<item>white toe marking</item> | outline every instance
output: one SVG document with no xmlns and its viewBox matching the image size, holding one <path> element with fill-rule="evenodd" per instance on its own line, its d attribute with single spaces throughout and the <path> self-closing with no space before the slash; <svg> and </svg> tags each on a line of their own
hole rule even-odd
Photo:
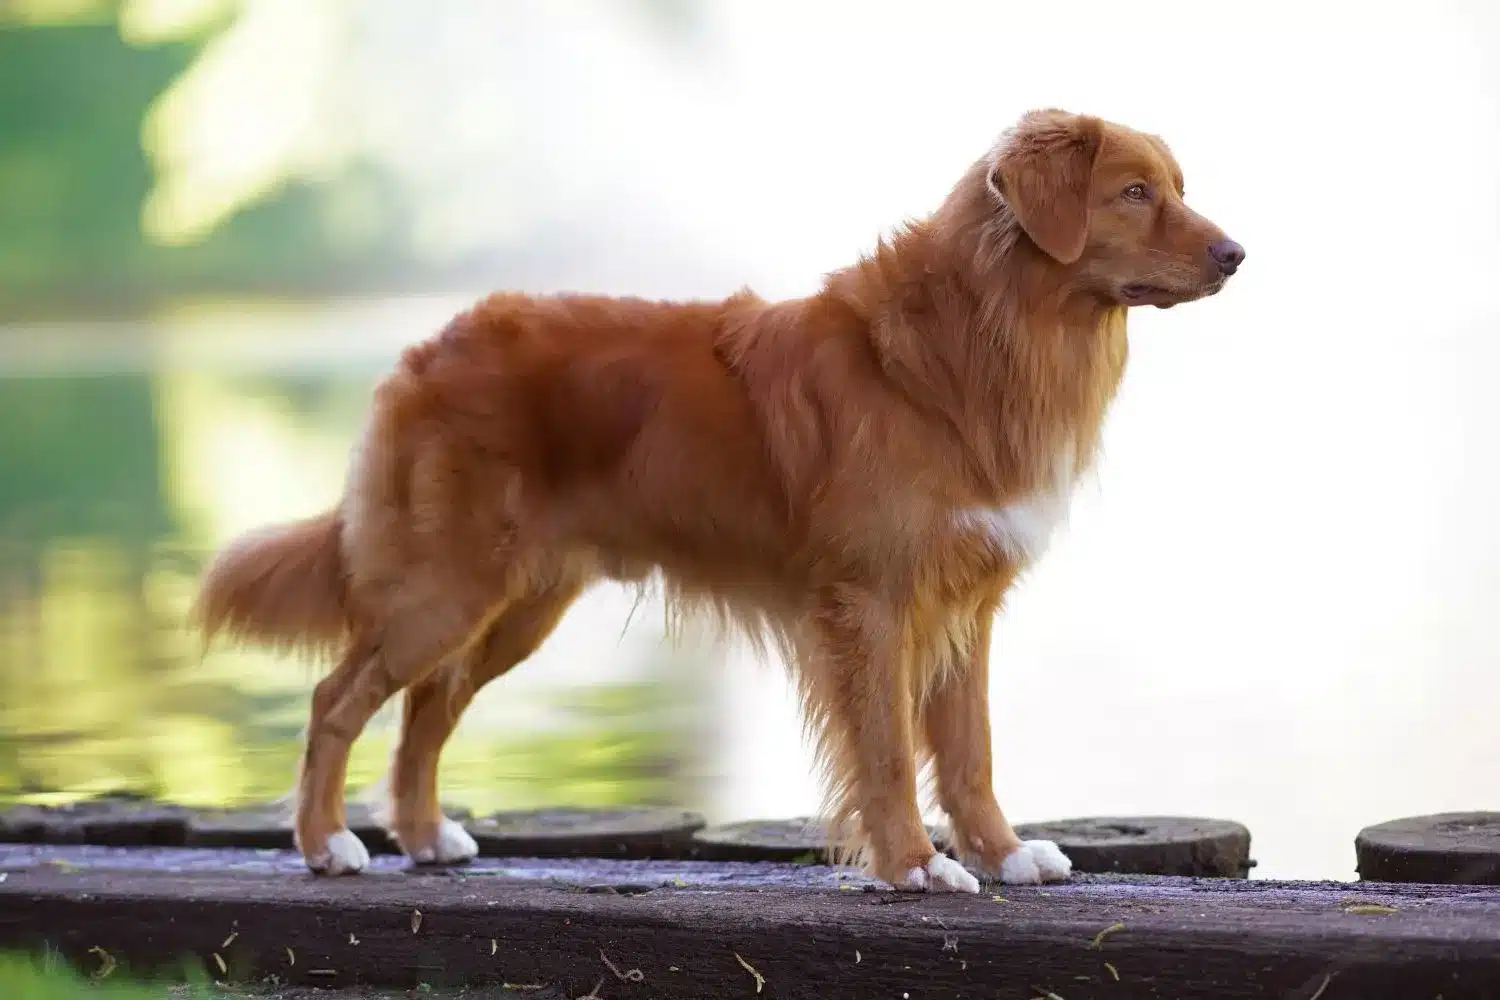
<svg viewBox="0 0 1500 1000">
<path fill-rule="evenodd" d="M 470 860 L 478 855 L 479 849 L 475 839 L 456 821 L 445 817 L 439 827 L 436 845 L 436 862 L 441 863 L 450 863 Z"/>
<path fill-rule="evenodd" d="M 1024 844 L 1007 856 L 1002 862 L 999 873 L 1000 881 L 1005 884 L 1038 884 L 1042 881 L 1039 867 Z"/>
<path fill-rule="evenodd" d="M 955 892 L 978 893 L 980 888 L 977 878 L 965 869 L 961 863 L 939 852 L 929 860 L 926 871 L 929 877 L 929 892 Z"/>
<path fill-rule="evenodd" d="M 458 822 L 445 817 L 439 825 L 435 841 L 432 845 L 419 849 L 410 855 L 411 860 L 418 864 L 450 864 L 470 860 L 477 856 L 479 852 L 477 844 L 471 835 Z"/>
<path fill-rule="evenodd" d="M 1045 840 L 1030 840 L 1022 844 L 1027 849 L 1039 868 L 1043 882 L 1063 881 L 1069 877 L 1072 867 L 1071 861 L 1054 842 Z"/>
<path fill-rule="evenodd" d="M 1071 872 L 1071 862 L 1052 841 L 1032 840 L 1025 842 L 1003 860 L 999 874 L 1001 881 L 1006 884 L 1035 884 L 1065 880 Z"/>
<path fill-rule="evenodd" d="M 370 859 L 368 852 L 363 843 L 350 831 L 345 829 L 336 832 L 329 837 L 324 852 L 316 856 L 308 856 L 306 860 L 309 868 L 316 872 L 332 875 L 355 874 L 368 866 Z"/>
<path fill-rule="evenodd" d="M 944 854 L 936 853 L 924 867 L 915 867 L 909 870 L 904 879 L 895 886 L 903 891 L 957 892 L 979 893 L 979 881 L 965 869 L 963 865 Z"/>
<path fill-rule="evenodd" d="M 897 890 L 922 892 L 927 890 L 927 871 L 921 867 L 914 867 L 908 871 L 904 879 L 896 885 Z"/>
</svg>

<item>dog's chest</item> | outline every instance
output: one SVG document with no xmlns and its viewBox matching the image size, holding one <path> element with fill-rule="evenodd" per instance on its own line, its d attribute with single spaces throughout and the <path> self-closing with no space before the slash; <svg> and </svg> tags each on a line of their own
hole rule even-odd
<svg viewBox="0 0 1500 1000">
<path fill-rule="evenodd" d="M 946 526 L 952 540 L 980 554 L 987 554 L 1012 566 L 1027 566 L 1042 557 L 1054 536 L 1067 519 L 1078 468 L 1071 449 L 1065 449 L 1056 456 L 1051 468 L 1035 478 L 1030 490 L 1001 503 L 961 505 L 952 510 Z"/>
<path fill-rule="evenodd" d="M 1031 494 L 1017 501 L 1004 505 L 990 505 L 961 507 L 952 516 L 952 531 L 966 543 L 989 549 L 1013 564 L 1027 565 L 1041 558 L 1058 529 L 1067 518 L 1070 496 L 1068 490 L 1050 490 Z"/>
</svg>

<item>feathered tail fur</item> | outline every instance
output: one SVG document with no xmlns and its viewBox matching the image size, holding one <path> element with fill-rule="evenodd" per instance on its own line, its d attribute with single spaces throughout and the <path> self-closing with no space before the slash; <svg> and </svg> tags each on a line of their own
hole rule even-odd
<svg viewBox="0 0 1500 1000">
<path fill-rule="evenodd" d="M 336 510 L 318 516 L 245 534 L 221 551 L 204 574 L 194 613 L 206 643 L 223 631 L 239 641 L 277 648 L 323 652 L 341 645 L 348 633 L 347 586 L 341 543 L 343 516 Z"/>
</svg>

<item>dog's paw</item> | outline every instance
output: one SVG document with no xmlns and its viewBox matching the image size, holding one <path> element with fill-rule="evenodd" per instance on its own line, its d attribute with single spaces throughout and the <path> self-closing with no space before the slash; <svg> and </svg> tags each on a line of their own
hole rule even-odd
<svg viewBox="0 0 1500 1000">
<path fill-rule="evenodd" d="M 307 867 L 316 874 L 332 875 L 357 874 L 369 865 L 370 857 L 365 845 L 348 828 L 336 832 L 328 837 L 324 851 L 304 854 Z"/>
<path fill-rule="evenodd" d="M 409 856 L 413 863 L 421 865 L 449 865 L 470 861 L 478 855 L 479 849 L 475 840 L 458 822 L 449 818 L 445 818 L 439 823 L 434 843 L 411 852 Z"/>
<path fill-rule="evenodd" d="M 942 853 L 935 853 L 924 867 L 913 867 L 895 886 L 898 890 L 952 893 L 979 893 L 979 881 L 958 862 Z"/>
<path fill-rule="evenodd" d="M 1025 841 L 1002 861 L 999 872 L 999 880 L 1006 884 L 1037 884 L 1067 880 L 1073 864 L 1054 842 L 1045 840 Z"/>
</svg>

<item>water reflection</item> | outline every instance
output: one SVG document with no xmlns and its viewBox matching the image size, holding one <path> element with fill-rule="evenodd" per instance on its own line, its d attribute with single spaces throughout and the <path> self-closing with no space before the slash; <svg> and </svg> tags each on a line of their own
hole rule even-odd
<svg viewBox="0 0 1500 1000">
<path fill-rule="evenodd" d="M 335 498 L 369 390 L 402 341 L 417 338 L 423 330 L 376 330 L 367 337 L 334 336 L 322 315 L 281 312 L 249 323 L 239 311 L 229 332 L 210 314 L 105 330 L 0 330 L 0 800 L 54 801 L 105 791 L 128 791 L 194 804 L 229 804 L 277 798 L 290 787 L 316 666 L 254 651 L 203 650 L 183 624 L 203 559 L 221 542 L 254 524 L 322 509 Z M 642 616 L 622 635 L 621 617 L 577 661 L 523 670 L 478 701 L 443 760 L 447 797 L 477 810 L 551 804 L 684 803 L 692 799 L 705 748 L 697 670 L 688 654 L 670 650 Z M 395 735 L 390 705 L 353 752 L 351 784 L 367 786 L 382 777 Z M 279 341 L 297 343 L 296 353 L 269 351 L 281 368 L 258 362 L 258 347 Z"/>
</svg>

